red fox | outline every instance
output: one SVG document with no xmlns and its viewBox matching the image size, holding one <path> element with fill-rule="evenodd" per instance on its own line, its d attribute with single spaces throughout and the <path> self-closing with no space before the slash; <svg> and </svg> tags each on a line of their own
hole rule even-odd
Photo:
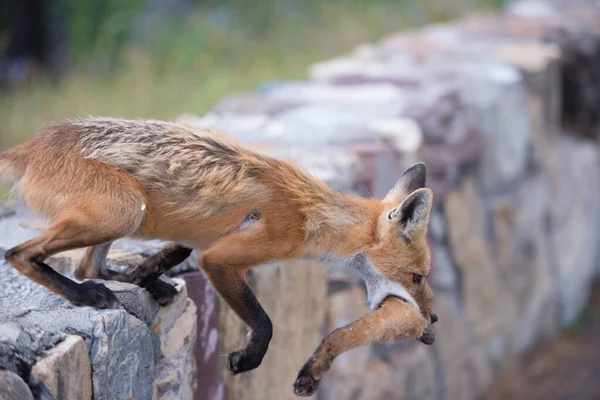
<svg viewBox="0 0 600 400">
<path fill-rule="evenodd" d="M 194 248 L 204 250 L 198 261 L 214 288 L 252 331 L 247 347 L 228 354 L 227 367 L 234 375 L 260 366 L 272 336 L 272 323 L 245 281 L 245 270 L 274 260 L 309 259 L 357 269 L 365 279 L 370 306 L 374 311 L 390 296 L 405 300 L 431 325 L 438 319 L 433 310 L 433 294 L 427 282 L 430 269 L 430 253 L 425 236 L 434 198 L 432 191 L 426 187 L 426 167 L 421 162 L 408 168 L 383 200 L 346 195 L 333 190 L 322 182 L 289 163 L 254 152 L 222 133 L 208 131 L 194 132 L 182 125 L 163 121 L 87 118 L 49 124 L 31 140 L 0 154 L 0 179 L 16 181 L 16 191 L 32 209 L 53 222 L 53 226 L 40 236 L 6 251 L 5 258 L 19 272 L 77 305 L 107 308 L 118 306 L 117 298 L 105 285 L 92 281 L 76 282 L 56 272 L 43 262 L 51 255 L 71 249 L 87 247 L 83 260 L 74 271 L 75 279 L 98 278 L 129 281 L 147 289 L 161 305 L 168 304 L 177 291 L 158 276 L 186 259 Z M 114 276 L 105 269 L 105 258 L 112 241 L 126 236 L 144 239 L 163 239 L 173 244 L 145 260 L 135 276 Z"/>
</svg>

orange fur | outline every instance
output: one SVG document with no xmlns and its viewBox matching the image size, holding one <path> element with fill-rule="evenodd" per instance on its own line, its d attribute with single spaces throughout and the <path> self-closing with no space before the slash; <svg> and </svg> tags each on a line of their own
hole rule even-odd
<svg viewBox="0 0 600 400">
<path fill-rule="evenodd" d="M 428 327 L 428 322 L 412 307 L 408 303 L 396 298 L 388 298 L 380 307 L 351 324 L 335 330 L 328 335 L 307 362 L 300 372 L 297 380 L 294 385 L 296 394 L 302 396 L 309 396 L 317 389 L 320 381 L 328 370 L 336 357 L 343 353 L 357 347 L 377 343 L 386 343 L 401 339 L 411 338 L 416 339 L 422 337 Z"/>
</svg>

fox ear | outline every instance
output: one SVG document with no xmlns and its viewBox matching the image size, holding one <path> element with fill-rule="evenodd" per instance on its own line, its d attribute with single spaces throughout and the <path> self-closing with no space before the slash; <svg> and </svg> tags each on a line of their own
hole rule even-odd
<svg viewBox="0 0 600 400">
<path fill-rule="evenodd" d="M 433 203 L 433 192 L 427 188 L 418 189 L 412 193 L 397 207 L 393 209 L 388 213 L 387 218 L 390 222 L 396 225 L 399 232 L 403 236 L 409 238 L 414 233 L 425 229 L 429 223 L 430 215 Z"/>
<path fill-rule="evenodd" d="M 383 202 L 397 203 L 399 202 L 408 195 L 418 189 L 424 188 L 426 184 L 426 179 L 427 169 L 424 163 L 420 162 L 409 167 L 401 176 L 395 185 L 393 189 L 391 189 L 384 199 Z"/>
</svg>

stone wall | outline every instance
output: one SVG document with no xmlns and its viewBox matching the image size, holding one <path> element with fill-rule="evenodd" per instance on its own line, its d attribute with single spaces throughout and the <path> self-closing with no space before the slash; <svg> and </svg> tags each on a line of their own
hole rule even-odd
<svg viewBox="0 0 600 400">
<path fill-rule="evenodd" d="M 188 296 L 185 281 L 179 278 L 172 279 L 179 292 L 174 302 L 166 307 L 160 307 L 144 289 L 133 285 L 116 282 L 107 282 L 122 304 L 122 308 L 109 310 L 95 310 L 90 307 L 76 307 L 20 274 L 3 260 L 0 264 L 0 400 L 43 399 L 111 400 L 120 399 L 142 400 L 155 399 L 191 399 L 197 388 L 195 346 L 197 335 L 197 307 Z M 43 227 L 28 212 L 3 206 L 0 209 L 0 255 L 2 259 L 5 250 L 37 235 Z M 139 263 L 146 251 L 157 251 L 158 245 L 150 242 L 144 246 L 125 240 L 117 243 L 109 254 L 109 261 L 116 267 Z M 49 265 L 67 275 L 71 275 L 71 271 L 82 255 L 81 250 L 62 253 L 48 260 Z"/>
<path fill-rule="evenodd" d="M 597 0 L 519 1 L 500 14 L 482 15 L 387 37 L 377 43 L 359 46 L 349 54 L 311 66 L 307 81 L 265 83 L 258 91 L 226 98 L 205 116 L 182 115 L 178 120 L 194 128 L 209 127 L 221 129 L 249 145 L 278 157 L 290 157 L 339 191 L 383 196 L 409 164 L 424 160 L 430 169 L 429 184 L 436 196 L 429 237 L 433 251 L 432 285 L 436 293 L 437 341 L 432 347 L 406 341 L 355 349 L 338 358 L 314 397 L 318 399 L 474 399 L 517 354 L 576 320 L 587 299 L 591 281 L 600 271 L 600 165 L 598 101 L 600 94 L 600 8 Z M 249 273 L 249 282 L 274 323 L 274 338 L 263 364 L 256 370 L 233 377 L 224 368 L 227 353 L 243 345 L 247 330 L 215 293 L 191 258 L 172 272 L 182 292 L 174 306 L 159 308 L 141 288 L 109 282 L 122 300 L 124 309 L 101 311 L 72 306 L 0 264 L 0 383 L 0 397 L 9 389 L 16 398 L 93 398 L 282 400 L 293 398 L 292 384 L 300 367 L 325 334 L 367 312 L 365 290 L 358 277 L 348 272 L 327 270 L 321 265 L 298 261 L 260 268 Z M 38 233 L 26 214 L 0 208 L 0 248 L 6 249 Z M 133 264 L 155 251 L 161 243 L 138 243 L 122 239 L 109 254 L 114 266 Z M 53 266 L 66 272 L 81 253 L 73 252 L 54 257 Z"/>
<path fill-rule="evenodd" d="M 433 286 L 436 293 L 438 339 L 433 347 L 411 342 L 354 349 L 337 359 L 314 397 L 319 399 L 474 399 L 519 353 L 576 320 L 588 297 L 591 282 L 600 270 L 600 3 L 591 1 L 526 1 L 512 4 L 500 14 L 474 16 L 391 36 L 376 43 L 358 46 L 352 53 L 311 66 L 308 81 L 266 83 L 256 92 L 224 98 L 207 116 L 182 115 L 178 121 L 199 128 L 208 127 L 223 130 L 253 147 L 280 157 L 290 157 L 337 189 L 361 194 L 385 195 L 404 168 L 415 161 L 425 161 L 430 170 L 429 184 L 437 195 L 429 234 L 433 250 Z M 265 267 L 252 276 L 258 297 L 275 321 L 274 341 L 265 363 L 257 371 L 231 378 L 220 361 L 226 399 L 293 399 L 291 385 L 298 370 L 325 333 L 368 312 L 362 282 L 344 271 L 326 271 L 320 266 L 307 266 L 307 275 L 295 275 L 291 284 L 286 274 L 302 274 L 297 265 L 282 265 L 280 270 Z M 246 332 L 231 312 L 222 304 L 220 352 L 224 355 L 240 345 L 240 332 Z M 320 279 L 327 275 L 327 292 L 321 289 Z"/>
</svg>

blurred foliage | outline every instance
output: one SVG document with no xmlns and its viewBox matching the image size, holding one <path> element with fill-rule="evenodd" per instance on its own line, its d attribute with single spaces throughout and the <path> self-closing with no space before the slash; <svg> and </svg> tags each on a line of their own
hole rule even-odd
<svg viewBox="0 0 600 400">
<path fill-rule="evenodd" d="M 310 63 L 347 52 L 357 44 L 374 41 L 389 33 L 414 26 L 456 17 L 470 10 L 500 6 L 501 0 L 257 0 L 106 0 L 100 1 L 56 0 L 51 13 L 67 23 L 67 45 L 70 69 L 66 79 L 54 86 L 37 75 L 32 82 L 0 94 L 0 119 L 3 123 L 0 133 L 0 149 L 16 144 L 32 136 L 41 125 L 53 120 L 90 115 L 108 115 L 118 117 L 174 118 L 181 113 L 203 114 L 224 95 L 255 89 L 264 80 L 303 78 L 307 67 Z"/>
<path fill-rule="evenodd" d="M 129 36 L 133 22 L 146 4 L 146 0 L 107 0 L 99 1 L 57 0 L 51 9 L 51 14 L 63 16 L 68 23 L 68 36 L 69 48 L 74 59 L 79 61 L 96 52 L 115 54 L 119 52 Z"/>
<path fill-rule="evenodd" d="M 120 56 L 125 44 L 132 40 L 150 50 L 154 59 L 161 63 L 175 53 L 181 62 L 189 61 L 189 55 L 199 55 L 209 51 L 221 52 L 245 44 L 248 50 L 258 44 L 279 47 L 286 44 L 299 42 L 297 34 L 303 30 L 331 26 L 334 30 L 337 24 L 330 25 L 333 19 L 344 19 L 350 16 L 352 21 L 367 25 L 375 33 L 452 18 L 472 9 L 501 6 L 505 0 L 270 0 L 114 0 L 92 1 L 70 0 L 57 0 L 53 12 L 67 17 L 69 28 L 69 48 L 75 61 L 85 60 L 95 53 L 110 56 Z M 154 24 L 142 39 L 137 34 L 144 22 L 144 18 L 146 23 Z"/>
</svg>

